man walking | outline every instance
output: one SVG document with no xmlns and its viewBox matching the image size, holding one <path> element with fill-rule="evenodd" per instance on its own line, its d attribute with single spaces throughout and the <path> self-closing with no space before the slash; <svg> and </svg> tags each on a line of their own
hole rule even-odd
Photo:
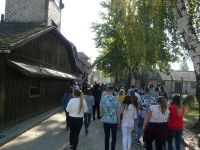
<svg viewBox="0 0 200 150">
<path fill-rule="evenodd" d="M 115 150 L 116 141 L 117 125 L 117 117 L 119 113 L 120 115 L 120 104 L 116 97 L 114 96 L 113 95 L 113 87 L 111 86 L 108 87 L 107 95 L 102 97 L 100 105 L 101 110 L 103 118 L 104 125 L 105 141 L 105 150 L 109 150 L 109 146 L 110 130 L 112 133 L 112 139 L 111 146 L 111 150 Z"/>
<path fill-rule="evenodd" d="M 138 123 L 137 133 L 135 142 L 136 144 L 140 144 L 140 139 L 142 135 L 142 129 L 145 115 L 146 115 L 148 108 L 152 105 L 156 104 L 156 102 L 155 98 L 150 96 L 149 93 L 149 89 L 147 86 L 144 91 L 144 95 L 141 96 L 138 104 L 139 104 L 139 110 Z"/>
</svg>

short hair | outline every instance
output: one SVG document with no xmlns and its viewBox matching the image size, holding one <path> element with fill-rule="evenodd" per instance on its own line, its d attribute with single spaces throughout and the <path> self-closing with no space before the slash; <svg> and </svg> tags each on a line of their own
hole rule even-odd
<svg viewBox="0 0 200 150">
<path fill-rule="evenodd" d="M 149 91 L 150 91 L 148 87 L 145 87 L 144 92 L 145 93 L 149 93 Z"/>
<path fill-rule="evenodd" d="M 113 86 L 111 85 L 109 85 L 107 89 L 109 91 L 113 91 Z"/>
<path fill-rule="evenodd" d="M 124 95 L 125 91 L 122 89 L 120 89 L 119 94 L 120 95 Z"/>
</svg>

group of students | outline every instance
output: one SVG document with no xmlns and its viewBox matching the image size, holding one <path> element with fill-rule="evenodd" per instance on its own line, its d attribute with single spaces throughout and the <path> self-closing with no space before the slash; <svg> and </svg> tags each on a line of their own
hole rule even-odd
<svg viewBox="0 0 200 150">
<path fill-rule="evenodd" d="M 115 150 L 117 130 L 121 127 L 122 135 L 122 150 L 131 150 L 132 136 L 133 130 L 136 134 L 135 141 L 136 144 L 141 144 L 141 137 L 143 136 L 144 147 L 148 150 L 152 150 L 152 142 L 155 141 L 156 150 L 161 150 L 166 148 L 166 142 L 168 142 L 168 149 L 173 150 L 172 142 L 174 137 L 176 150 L 180 150 L 181 140 L 183 129 L 183 118 L 185 110 L 185 106 L 181 102 L 181 97 L 177 95 L 173 97 L 171 102 L 168 102 L 166 96 L 160 93 L 156 97 L 152 96 L 151 86 L 146 86 L 142 94 L 133 88 L 129 89 L 125 96 L 125 89 L 120 89 L 119 93 L 114 95 L 113 93 L 114 89 L 110 84 L 104 91 L 99 104 L 102 117 L 103 124 L 105 137 L 105 150 L 109 150 L 109 146 L 111 150 Z M 67 125 L 70 129 L 70 133 L 69 137 L 70 141 L 70 149 L 76 150 L 78 143 L 78 137 L 84 121 L 86 136 L 88 133 L 88 128 L 90 123 L 93 110 L 95 103 L 94 98 L 92 95 L 92 90 L 88 87 L 83 90 L 83 95 L 81 90 L 77 89 L 73 89 L 73 95 L 68 96 L 64 95 L 62 99 L 68 98 L 67 105 L 64 106 L 66 113 L 66 117 Z M 110 137 L 111 132 L 112 140 L 110 147 L 109 141 Z"/>
</svg>

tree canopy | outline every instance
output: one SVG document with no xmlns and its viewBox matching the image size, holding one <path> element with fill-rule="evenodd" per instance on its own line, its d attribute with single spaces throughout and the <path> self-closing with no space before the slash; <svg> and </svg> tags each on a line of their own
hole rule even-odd
<svg viewBox="0 0 200 150">
<path fill-rule="evenodd" d="M 183 40 L 180 40 L 180 36 L 177 32 L 177 27 L 173 13 L 166 1 L 162 0 L 142 0 L 138 1 L 128 0 L 109 0 L 101 3 L 101 5 L 106 11 L 101 13 L 102 23 L 94 23 L 92 26 L 93 31 L 96 33 L 95 42 L 96 40 L 96 46 L 101 49 L 100 55 L 96 60 L 97 67 L 105 73 L 113 76 L 120 72 L 122 79 L 126 76 L 128 72 L 132 72 L 137 71 L 141 69 L 151 71 L 158 70 L 165 71 L 169 71 L 170 67 L 169 63 L 177 60 L 179 55 L 184 55 L 184 53 L 180 51 Z"/>
</svg>

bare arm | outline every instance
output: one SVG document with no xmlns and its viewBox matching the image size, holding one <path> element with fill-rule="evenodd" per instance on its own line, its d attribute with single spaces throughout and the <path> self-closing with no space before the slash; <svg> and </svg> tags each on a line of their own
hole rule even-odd
<svg viewBox="0 0 200 150">
<path fill-rule="evenodd" d="M 147 113 L 144 119 L 143 129 L 145 129 L 152 115 L 152 113 L 150 109 L 148 109 Z"/>
</svg>

